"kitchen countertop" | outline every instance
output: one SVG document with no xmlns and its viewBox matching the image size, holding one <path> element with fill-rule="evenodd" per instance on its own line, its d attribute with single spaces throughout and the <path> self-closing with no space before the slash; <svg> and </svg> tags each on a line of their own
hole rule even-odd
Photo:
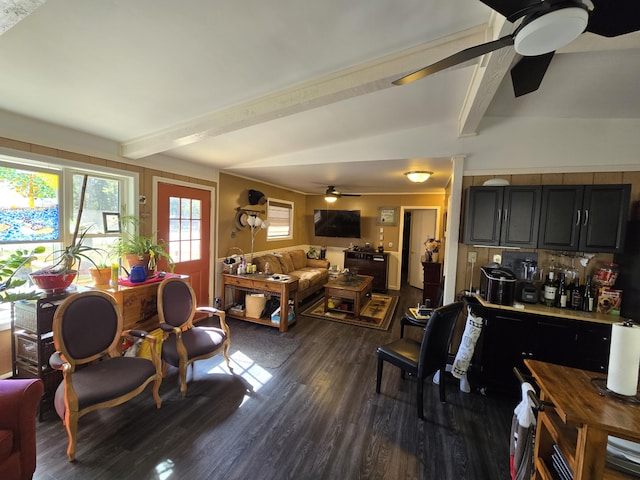
<svg viewBox="0 0 640 480">
<path fill-rule="evenodd" d="M 619 323 L 625 319 L 620 316 L 600 313 L 550 307 L 540 303 L 536 304 L 520 303 L 523 307 L 516 307 L 512 305 L 499 305 L 488 302 L 479 295 L 475 293 L 471 295 L 483 306 L 488 308 L 525 313 L 556 317 L 599 323 L 610 324 Z"/>
</svg>

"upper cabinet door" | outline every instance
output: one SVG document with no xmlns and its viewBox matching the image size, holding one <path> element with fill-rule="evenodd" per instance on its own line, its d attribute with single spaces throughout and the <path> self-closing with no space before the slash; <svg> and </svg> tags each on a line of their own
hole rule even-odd
<svg viewBox="0 0 640 480">
<path fill-rule="evenodd" d="M 587 252 L 618 253 L 623 251 L 627 224 L 631 190 L 631 185 L 591 185 L 585 187 L 582 212 L 582 219 L 580 227 L 580 237 L 579 250 Z"/>
<path fill-rule="evenodd" d="M 538 248 L 545 249 L 605 253 L 618 253 L 623 251 L 630 198 L 631 185 L 605 185 L 567 186 L 563 185 L 543 187 L 543 195 Z"/>
<path fill-rule="evenodd" d="M 516 186 L 512 187 L 504 187 L 500 245 L 513 247 L 534 248 L 537 246 L 541 203 L 541 196 L 542 188 L 538 186 Z"/>
<path fill-rule="evenodd" d="M 478 245 L 498 245 L 500 240 L 500 229 L 502 212 L 503 192 L 503 187 L 469 187 L 465 194 L 465 210 L 463 239 L 465 244 Z"/>
<path fill-rule="evenodd" d="M 580 227 L 582 220 L 582 202 L 584 186 L 575 185 L 557 185 L 555 186 L 543 186 L 542 191 L 542 204 L 538 243 L 538 248 L 543 249 L 577 251 Z"/>
<path fill-rule="evenodd" d="M 464 243 L 474 245 L 505 246 L 531 248 L 535 248 L 537 242 L 540 210 L 541 204 L 541 187 L 537 186 L 489 187 L 471 187 L 466 191 L 464 227 Z"/>
</svg>

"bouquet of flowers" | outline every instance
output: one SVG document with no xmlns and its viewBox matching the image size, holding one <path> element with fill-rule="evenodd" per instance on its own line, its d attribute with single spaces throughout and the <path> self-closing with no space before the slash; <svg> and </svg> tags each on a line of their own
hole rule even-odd
<svg viewBox="0 0 640 480">
<path fill-rule="evenodd" d="M 424 243 L 426 250 L 426 257 L 427 261 L 433 261 L 434 254 L 438 254 L 441 243 L 441 241 L 432 238 L 428 238 Z"/>
</svg>

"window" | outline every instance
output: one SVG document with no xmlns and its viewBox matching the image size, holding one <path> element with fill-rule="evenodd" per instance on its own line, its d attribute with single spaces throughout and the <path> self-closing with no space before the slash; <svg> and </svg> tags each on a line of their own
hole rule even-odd
<svg viewBox="0 0 640 480">
<path fill-rule="evenodd" d="M 267 240 L 276 240 L 293 239 L 293 203 L 285 201 L 268 199 L 267 208 L 267 219 L 269 223 L 267 231 Z"/>
<path fill-rule="evenodd" d="M 175 197 L 171 196 L 169 199 L 169 253 L 175 262 L 184 262 L 198 260 L 200 259 L 200 245 L 202 237 L 201 227 L 202 223 L 201 214 L 201 201 L 197 199 Z"/>
<path fill-rule="evenodd" d="M 0 214 L 0 243 L 32 242 L 42 242 L 59 240 L 61 235 L 59 222 L 60 212 L 60 172 L 44 171 L 40 169 L 29 169 L 0 166 Z"/>
<path fill-rule="evenodd" d="M 115 173 L 90 171 L 67 166 L 0 155 L 0 188 L 2 192 L 0 199 L 0 255 L 6 256 L 18 249 L 29 250 L 37 246 L 45 246 L 45 253 L 38 256 L 31 266 L 32 271 L 56 262 L 52 254 L 71 244 L 75 230 L 76 219 L 80 211 L 80 200 L 83 189 L 85 194 L 78 234 L 86 233 L 83 244 L 104 250 L 102 256 L 95 252 L 89 254 L 96 263 L 109 262 L 108 255 L 120 232 L 105 232 L 104 212 L 123 212 L 123 205 L 133 204 L 133 177 Z M 81 262 L 79 283 L 89 282 L 88 270 L 91 262 Z M 20 274 L 26 276 L 30 270 L 26 270 Z M 125 214 L 135 214 L 126 210 Z M 88 179 L 84 185 L 85 174 Z"/>
</svg>

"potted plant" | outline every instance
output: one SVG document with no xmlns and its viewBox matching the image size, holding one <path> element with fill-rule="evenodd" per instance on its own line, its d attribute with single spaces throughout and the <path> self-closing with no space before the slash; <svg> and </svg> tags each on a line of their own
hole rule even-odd
<svg viewBox="0 0 640 480">
<path fill-rule="evenodd" d="M 141 264 L 153 270 L 157 262 L 162 259 L 166 261 L 170 270 L 173 270 L 174 263 L 171 257 L 166 251 L 167 243 L 161 240 L 156 240 L 154 236 L 147 236 L 139 233 L 140 227 L 140 221 L 136 217 L 130 216 L 124 216 L 121 221 L 129 224 L 129 228 L 125 228 L 121 236 L 115 243 L 113 247 L 113 254 L 118 257 L 123 259 L 129 269 L 135 265 Z"/>
<path fill-rule="evenodd" d="M 111 266 L 104 263 L 99 263 L 94 267 L 90 267 L 89 272 L 93 279 L 95 286 L 102 286 L 109 285 L 111 280 Z"/>
<path fill-rule="evenodd" d="M 14 277 L 16 273 L 33 259 L 35 254 L 39 254 L 45 251 L 44 247 L 37 247 L 30 252 L 23 250 L 18 250 L 7 258 L 0 261 L 0 303 L 11 302 L 19 300 L 30 300 L 38 298 L 39 293 L 34 291 L 15 291 L 15 289 L 25 284 L 27 280 Z"/>
<path fill-rule="evenodd" d="M 79 268 L 83 260 L 89 261 L 95 268 L 99 268 L 98 262 L 91 257 L 90 252 L 96 252 L 100 255 L 106 253 L 101 249 L 88 246 L 83 243 L 89 227 L 82 232 L 78 237 L 75 233 L 72 243 L 64 249 L 52 252 L 47 258 L 53 258 L 55 263 L 30 274 L 31 279 L 35 283 L 37 287 L 49 292 L 61 291 L 67 288 L 75 279 L 78 273 L 76 266 Z"/>
</svg>

